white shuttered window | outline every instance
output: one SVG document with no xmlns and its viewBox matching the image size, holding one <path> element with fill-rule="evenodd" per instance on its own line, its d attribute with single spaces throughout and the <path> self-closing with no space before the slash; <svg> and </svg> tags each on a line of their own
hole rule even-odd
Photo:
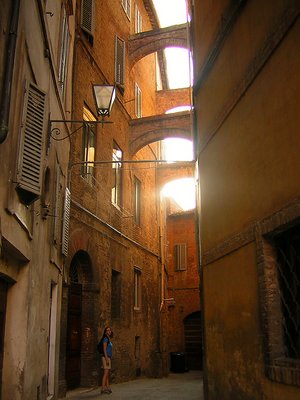
<svg viewBox="0 0 300 400">
<path fill-rule="evenodd" d="M 122 0 L 122 5 L 124 10 L 126 14 L 130 21 L 131 15 L 131 0 Z"/>
<path fill-rule="evenodd" d="M 183 244 L 176 244 L 175 247 L 175 270 L 178 271 L 186 270 L 187 266 L 187 248 L 186 243 L 181 243 Z"/>
</svg>

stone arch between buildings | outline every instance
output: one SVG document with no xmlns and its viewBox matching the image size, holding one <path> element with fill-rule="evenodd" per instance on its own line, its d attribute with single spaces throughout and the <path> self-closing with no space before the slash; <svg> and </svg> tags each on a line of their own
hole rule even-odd
<svg viewBox="0 0 300 400">
<path fill-rule="evenodd" d="M 157 29 L 133 35 L 129 39 L 129 57 L 131 66 L 144 57 L 148 55 L 157 51 L 165 49 L 167 47 L 177 47 L 188 48 L 187 31 L 187 24 L 183 24 L 164 28 Z"/>
</svg>

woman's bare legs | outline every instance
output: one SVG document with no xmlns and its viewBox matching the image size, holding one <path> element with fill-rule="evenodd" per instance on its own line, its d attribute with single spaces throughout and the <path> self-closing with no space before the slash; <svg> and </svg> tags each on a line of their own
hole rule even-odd
<svg viewBox="0 0 300 400">
<path fill-rule="evenodd" d="M 109 390 L 110 390 L 109 383 L 109 377 L 110 371 L 109 369 L 105 369 L 103 370 L 102 385 L 102 391 Z"/>
</svg>

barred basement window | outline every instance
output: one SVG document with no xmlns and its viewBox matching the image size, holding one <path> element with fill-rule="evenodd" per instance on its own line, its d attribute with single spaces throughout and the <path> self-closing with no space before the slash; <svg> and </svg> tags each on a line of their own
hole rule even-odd
<svg viewBox="0 0 300 400">
<path fill-rule="evenodd" d="M 182 243 L 184 244 L 177 244 L 174 246 L 174 250 L 175 254 L 174 253 L 175 259 L 175 270 L 178 271 L 186 270 L 187 266 L 187 250 L 186 243 Z"/>
<path fill-rule="evenodd" d="M 257 263 L 260 300 L 260 307 L 263 337 L 264 361 L 264 368 L 266 376 L 273 381 L 286 384 L 300 386 L 300 255 L 300 201 L 297 200 L 264 220 L 258 222 L 255 231 L 257 251 Z M 283 220 L 284 224 L 280 225 Z"/>
<path fill-rule="evenodd" d="M 17 173 L 17 185 L 16 189 L 23 203 L 29 205 L 40 197 L 42 188 L 43 161 L 45 153 L 46 128 L 45 124 L 46 98 L 46 93 L 40 90 L 36 85 L 30 83 L 26 85 L 24 104 L 24 112 L 20 142 L 20 146 Z"/>
<path fill-rule="evenodd" d="M 277 269 L 279 285 L 282 314 L 282 323 L 285 351 L 285 356 L 294 359 L 300 359 L 300 226 L 298 225 L 282 233 L 277 235 L 273 238 L 277 256 Z"/>
</svg>

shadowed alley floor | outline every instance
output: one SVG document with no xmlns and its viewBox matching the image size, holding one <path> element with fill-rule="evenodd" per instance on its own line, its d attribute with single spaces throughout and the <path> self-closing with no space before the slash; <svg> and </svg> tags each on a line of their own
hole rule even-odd
<svg viewBox="0 0 300 400">
<path fill-rule="evenodd" d="M 78 389 L 68 392 L 66 399 L 79 400 L 92 400 L 102 398 L 108 398 L 111 400 L 167 400 L 204 400 L 203 392 L 202 371 L 192 371 L 184 373 L 170 373 L 167 378 L 158 379 L 140 378 L 133 381 L 111 385 L 113 393 L 111 394 L 100 394 L 100 388 L 88 389 Z"/>
</svg>

